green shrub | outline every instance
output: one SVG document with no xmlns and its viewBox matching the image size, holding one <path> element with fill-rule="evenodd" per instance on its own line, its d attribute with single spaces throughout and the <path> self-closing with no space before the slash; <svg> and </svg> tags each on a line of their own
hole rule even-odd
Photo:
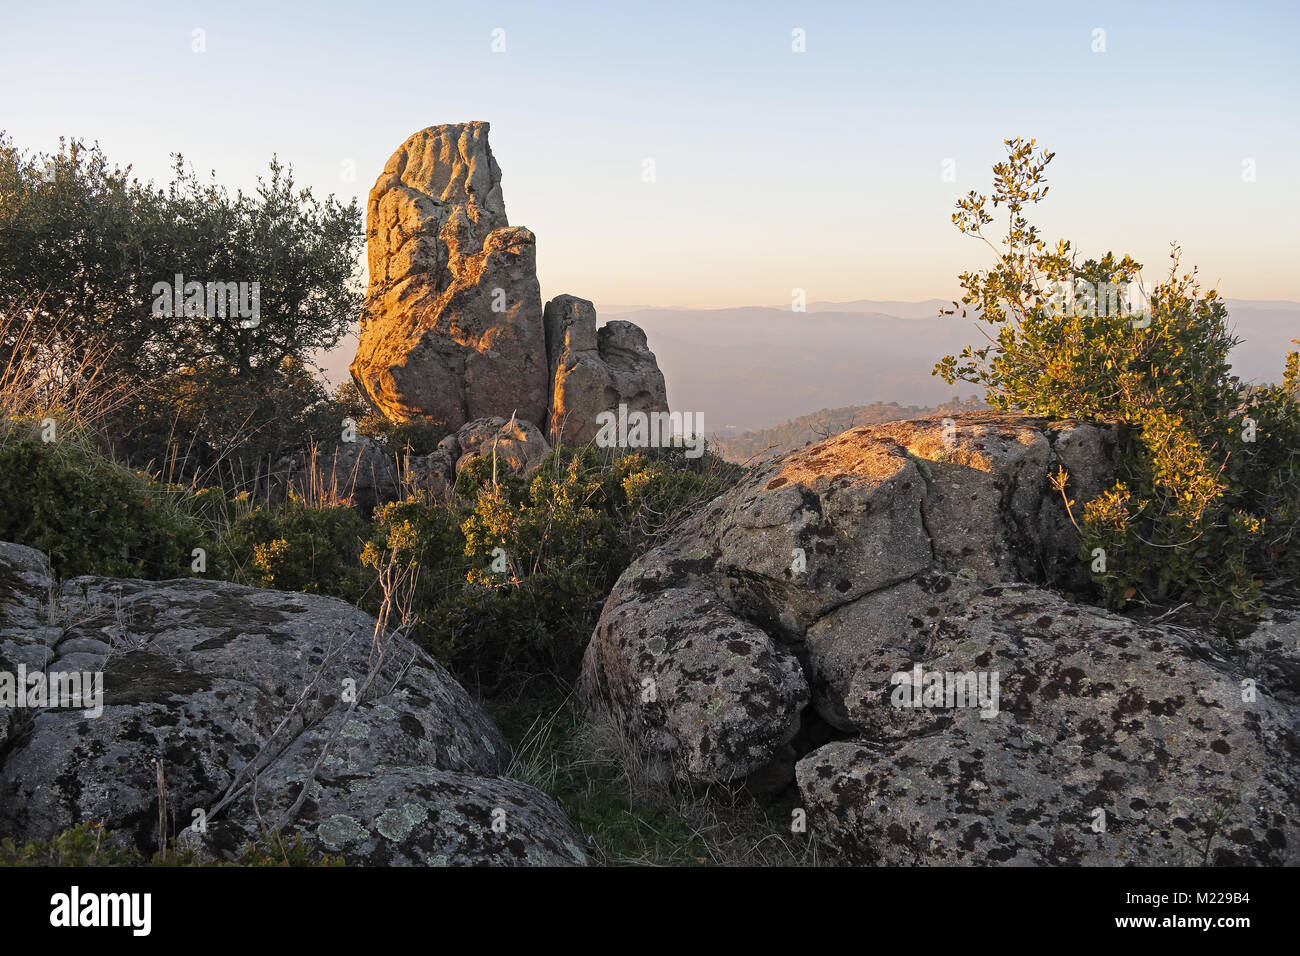
<svg viewBox="0 0 1300 956">
<path fill-rule="evenodd" d="M 15 146 L 0 132 L 0 316 L 15 317 L 26 338 L 58 345 L 38 355 L 65 381 L 83 378 L 69 373 L 90 370 L 106 384 L 133 393 L 133 402 L 102 407 L 117 454 L 140 468 L 151 462 L 171 480 L 243 480 L 267 461 L 303 445 L 308 434 L 321 440 L 341 427 L 321 384 L 306 368 L 311 356 L 338 344 L 364 302 L 356 264 L 365 241 L 361 206 L 329 196 L 321 200 L 295 182 L 292 169 L 273 157 L 254 187 L 231 194 L 214 179 L 203 181 L 174 153 L 174 172 L 165 186 L 141 182 L 109 159 L 97 145 L 61 141 L 56 155 L 39 155 Z M 260 293 L 258 322 L 206 300 L 196 311 L 157 301 L 155 283 L 172 284 L 179 272 L 188 282 L 257 282 Z M 10 338 L 0 334 L 0 383 L 9 360 Z M 95 363 L 85 363 L 87 352 L 98 353 Z"/>
<path fill-rule="evenodd" d="M 335 447 L 341 435 L 344 414 L 309 367 L 287 355 L 273 368 L 259 370 L 255 388 L 221 360 L 208 359 L 138 386 L 126 412 L 132 420 L 129 429 L 115 423 L 112 428 L 114 454 L 172 482 L 220 486 L 231 492 L 264 490 L 269 464 L 314 445 L 327 449 Z"/>
<path fill-rule="evenodd" d="M 295 834 L 286 839 L 277 832 L 263 831 L 259 838 L 246 845 L 233 865 L 245 867 L 341 867 L 345 865 L 344 859 L 340 856 L 323 853 L 300 834 Z"/>
<path fill-rule="evenodd" d="M 459 476 L 457 501 L 449 507 L 418 496 L 380 509 L 375 535 L 368 547 L 372 564 L 392 551 L 421 570 L 415 599 L 420 641 L 461 678 L 488 688 L 549 672 L 573 677 L 609 589 L 633 558 L 697 503 L 712 498 L 734 482 L 739 469 L 710 456 L 692 460 L 674 450 L 613 456 L 590 447 L 554 451 L 528 478 L 500 470 L 494 486 L 488 459 L 471 462 Z"/>
<path fill-rule="evenodd" d="M 1179 275 L 1179 249 L 1173 246 L 1171 275 L 1151 292 L 1146 313 L 1135 312 L 1093 290 L 1120 289 L 1135 281 L 1142 267 L 1127 256 L 1078 261 L 1067 241 L 1048 248 L 1023 212 L 1045 196 L 1044 171 L 1053 154 L 1033 152 L 1034 142 L 1007 140 L 1008 161 L 996 165 L 992 207 L 1006 206 L 1009 228 L 993 268 L 962 274 L 963 298 L 946 314 L 971 311 L 997 334 L 985 346 L 942 359 L 934 371 L 951 384 L 959 380 L 984 386 L 991 406 L 1049 417 L 1115 422 L 1128 426 L 1122 473 L 1115 487 L 1082 506 L 1081 558 L 1091 561 L 1103 549 L 1105 570 L 1094 564 L 1099 588 L 1118 607 L 1140 592 L 1149 600 L 1184 599 L 1203 606 L 1249 613 L 1258 609 L 1261 578 L 1295 566 L 1300 416 L 1295 402 L 1296 356 L 1290 355 L 1285 386 L 1247 390 L 1231 372 L 1227 354 L 1237 341 L 1229 331 L 1226 307 L 1215 291 L 1202 292 L 1194 270 Z M 971 192 L 952 217 L 961 232 L 983 239 L 982 227 L 994 221 L 987 208 L 991 198 Z M 1067 307 L 1058 291 L 1064 287 L 1083 292 Z"/>
<path fill-rule="evenodd" d="M 55 571 L 65 577 L 87 574 L 126 577 L 163 578 L 190 575 L 192 549 L 204 543 L 199 526 L 174 509 L 167 495 L 157 485 L 87 449 L 68 442 L 45 443 L 31 438 L 12 438 L 0 445 L 0 539 L 26 545 L 48 553 Z"/>
<path fill-rule="evenodd" d="M 224 533 L 241 513 L 235 502 L 247 500 L 248 495 L 241 495 L 232 500 L 221 487 L 215 487 L 193 490 L 172 486 L 172 490 L 181 500 L 183 509 L 195 520 L 200 522 L 215 535 Z"/>
<path fill-rule="evenodd" d="M 374 613 L 380 606 L 379 571 L 390 557 L 418 573 L 407 603 L 417 622 L 412 635 L 462 679 L 492 688 L 553 671 L 572 678 L 609 589 L 630 562 L 696 505 L 724 491 L 741 470 L 710 455 L 688 460 L 679 449 L 612 455 L 592 447 L 555 451 L 528 477 L 501 468 L 494 484 L 489 459 L 477 459 L 461 472 L 458 497 L 446 503 L 422 494 L 381 507 L 371 523 L 347 506 L 308 502 L 296 496 L 280 504 L 255 504 L 245 492 L 230 498 L 219 488 L 196 490 L 150 482 L 79 446 L 58 447 L 23 438 L 0 445 L 0 495 L 14 504 L 0 516 L 0 537 L 49 551 L 59 572 L 152 577 L 190 574 L 193 547 L 207 550 L 206 576 L 264 587 L 336 596 Z"/>
<path fill-rule="evenodd" d="M 9 838 L 0 841 L 0 866 L 12 867 L 27 866 L 51 867 L 110 866 L 142 866 L 143 858 L 135 848 L 121 849 L 114 845 L 107 830 L 97 823 L 81 823 L 45 841 L 31 841 L 19 847 Z"/>
<path fill-rule="evenodd" d="M 312 506 L 293 496 L 286 503 L 255 507 L 233 521 L 218 543 L 218 567 L 224 576 L 261 587 L 333 595 L 356 603 L 366 588 L 360 562 L 361 543 L 370 535 L 370 525 L 348 506 Z"/>
</svg>

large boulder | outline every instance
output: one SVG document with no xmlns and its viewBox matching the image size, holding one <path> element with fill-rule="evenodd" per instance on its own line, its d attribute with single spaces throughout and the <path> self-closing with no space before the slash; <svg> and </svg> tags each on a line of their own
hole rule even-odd
<svg viewBox="0 0 1300 956">
<path fill-rule="evenodd" d="M 606 411 L 616 411 L 621 404 L 630 410 L 648 413 L 668 410 L 665 381 L 643 331 L 633 323 L 615 320 L 598 329 L 596 310 L 590 301 L 566 294 L 552 299 L 545 307 L 544 320 L 551 383 L 548 429 L 552 442 L 573 445 L 593 441 L 598 431 L 597 416 Z"/>
<path fill-rule="evenodd" d="M 1230 657 L 1205 636 L 1168 626 L 1142 625 L 1053 594 L 1088 580 L 1074 524 L 1085 502 L 1115 480 L 1118 434 L 1113 428 L 977 414 L 856 428 L 755 471 L 625 571 L 606 603 L 584 660 L 580 692 L 589 707 L 607 712 L 639 746 L 693 780 L 798 785 L 813 828 L 844 858 L 858 862 L 959 863 L 1034 862 L 1277 863 L 1297 860 L 1297 757 L 1293 678 L 1295 636 L 1282 619 Z M 952 686 L 962 674 L 963 696 L 910 708 L 900 689 L 917 680 L 922 703 L 935 673 Z M 1064 467 L 1075 519 L 1051 481 Z M 981 710 L 976 692 L 982 685 L 995 702 Z"/>
<path fill-rule="evenodd" d="M 399 635 L 377 636 L 374 618 L 339 600 L 194 579 L 153 582 L 82 577 L 59 584 L 52 579 L 43 554 L 0 542 L 0 673 L 102 673 L 102 712 L 86 706 L 0 707 L 0 837 L 44 840 L 82 821 L 99 821 L 120 840 L 150 853 L 159 841 L 158 761 L 165 787 L 168 835 L 208 856 L 230 858 L 307 791 L 300 810 L 285 830 L 359 865 L 583 864 L 587 857 L 561 810 L 542 792 L 504 777 L 510 749 L 498 730 L 454 679 L 423 651 Z M 207 833 L 193 831 L 199 809 L 207 814 Z M 218 809 L 228 791 L 236 798 Z"/>
<path fill-rule="evenodd" d="M 513 413 L 531 422 L 544 422 L 548 403 L 548 373 L 540 291 L 536 276 L 535 238 L 529 230 L 508 225 L 501 189 L 501 173 L 488 144 L 489 123 L 473 122 L 430 127 L 411 135 L 392 156 L 370 192 L 367 211 L 369 284 L 358 349 L 350 370 L 359 389 L 392 421 L 425 420 L 445 426 L 450 433 L 472 419 Z"/>
<path fill-rule="evenodd" d="M 473 122 L 435 126 L 415 133 L 392 155 L 370 193 L 367 210 L 367 242 L 370 278 L 357 352 L 349 370 L 360 391 L 391 421 L 429 421 L 450 433 L 479 418 L 512 417 L 532 424 L 557 442 L 586 443 L 597 434 L 596 415 L 624 404 L 632 411 L 667 411 L 665 382 L 642 330 L 630 322 L 614 321 L 597 330 L 593 304 L 566 294 L 552 300 L 543 312 L 535 262 L 535 237 L 527 229 L 509 226 L 501 191 L 501 173 L 488 144 L 489 123 Z"/>
<path fill-rule="evenodd" d="M 607 605 L 587 654 L 584 673 L 586 697 L 611 711 L 619 725 L 628 728 L 646 751 L 679 765 L 688 776 L 709 780 L 733 778 L 763 769 L 795 735 L 810 694 L 798 659 L 761 629 L 737 617 L 710 588 L 686 586 L 657 591 L 652 585 L 643 591 L 624 591 Z"/>
<path fill-rule="evenodd" d="M 1279 864 L 1300 862 L 1295 709 L 1244 683 L 1247 671 L 1176 630 L 1149 626 L 1069 602 L 1040 588 L 1020 584 L 985 586 L 938 573 L 888 589 L 838 609 L 808 631 L 809 669 L 819 676 L 819 708 L 846 734 L 806 755 L 797 766 L 799 790 L 814 826 L 840 854 L 855 861 L 888 864 L 1125 865 Z M 923 674 L 998 675 L 995 708 L 944 706 L 937 689 L 931 706 L 895 707 L 891 675 L 921 666 Z"/>
</svg>

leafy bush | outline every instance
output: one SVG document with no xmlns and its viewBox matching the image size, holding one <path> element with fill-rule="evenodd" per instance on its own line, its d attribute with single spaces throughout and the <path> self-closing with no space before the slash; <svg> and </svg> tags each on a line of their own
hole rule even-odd
<svg viewBox="0 0 1300 956">
<path fill-rule="evenodd" d="M 205 575 L 263 587 L 337 596 L 374 613 L 380 601 L 379 573 L 390 557 L 416 571 L 416 586 L 405 602 L 417 621 L 413 636 L 462 678 L 490 688 L 552 671 L 572 677 L 610 587 L 639 551 L 649 547 L 689 510 L 727 489 L 741 470 L 710 455 L 688 460 L 678 448 L 613 456 L 591 447 L 555 451 L 528 477 L 501 468 L 494 484 L 489 458 L 470 462 L 460 475 L 458 498 L 438 502 L 423 493 L 383 506 L 370 523 L 345 503 L 307 501 L 294 495 L 280 503 L 255 503 L 246 492 L 230 498 L 220 487 L 198 490 L 152 482 L 73 442 L 48 445 L 30 437 L 0 441 L 0 496 L 13 504 L 0 515 L 0 536 L 49 552 L 59 573 L 171 577 L 191 574 L 192 548 L 203 547 L 208 555 Z"/>
<path fill-rule="evenodd" d="M 490 462 L 479 460 L 462 471 L 458 484 L 459 500 L 449 507 L 420 496 L 384 507 L 377 517 L 377 532 L 369 546 L 373 558 L 381 551 L 395 551 L 421 569 L 415 602 L 420 624 L 415 635 L 461 678 L 493 689 L 504 682 L 553 671 L 572 677 L 610 587 L 634 557 L 694 505 L 724 491 L 740 470 L 708 455 L 693 461 L 674 451 L 606 457 L 592 447 L 554 451 L 529 478 L 501 473 L 493 485 Z"/>
<path fill-rule="evenodd" d="M 358 258 L 364 239 L 359 204 L 315 199 L 274 156 L 253 191 L 231 193 L 214 181 L 201 181 L 176 153 L 173 178 L 165 188 L 133 178 L 130 168 L 113 165 L 99 147 L 63 141 L 56 156 L 34 155 L 16 147 L 0 132 L 0 313 L 36 341 L 54 345 L 41 353 L 62 377 L 91 368 L 107 385 L 132 392 L 134 400 L 125 408 L 112 401 L 105 410 L 116 454 L 141 467 L 151 462 L 171 479 L 187 480 L 206 470 L 203 482 L 230 480 L 230 464 L 241 479 L 290 449 L 338 431 L 340 415 L 327 411 L 328 426 L 312 420 L 331 403 L 323 388 L 306 370 L 311 356 L 338 344 L 362 304 Z M 155 285 L 173 286 L 179 273 L 186 283 L 246 283 L 245 292 L 258 286 L 258 321 L 214 305 L 206 287 L 204 301 L 164 302 Z M 8 363 L 9 340 L 0 326 L 0 367 Z"/>
<path fill-rule="evenodd" d="M 990 405 L 1045 416 L 1116 422 L 1128 426 L 1124 470 L 1114 488 L 1082 506 L 1081 556 L 1088 560 L 1103 548 L 1106 568 L 1096 579 L 1106 598 L 1120 607 L 1140 591 L 1149 599 L 1185 598 L 1199 605 L 1248 612 L 1257 609 L 1261 575 L 1280 571 L 1283 557 L 1295 567 L 1300 416 L 1295 402 L 1296 355 L 1290 355 L 1285 386 L 1247 390 L 1231 372 L 1227 354 L 1237 341 L 1228 328 L 1226 307 L 1215 291 L 1202 292 L 1194 270 L 1179 275 L 1179 248 L 1173 247 L 1170 277 L 1155 287 L 1144 311 L 1104 290 L 1123 290 L 1137 280 L 1141 266 L 1129 257 L 1079 260 L 1065 240 L 1050 249 L 1024 214 L 1047 194 L 1043 173 L 1054 154 L 1034 151 L 1034 141 L 1007 140 L 1008 160 L 995 166 L 992 198 L 970 192 L 952 218 L 962 233 L 985 239 L 981 228 L 994 221 L 988 207 L 1006 206 L 1009 227 L 993 268 L 962 274 L 963 297 L 946 314 L 975 312 L 979 321 L 996 332 L 985 346 L 943 358 L 934 371 L 950 384 L 959 380 L 984 386 Z"/>
<path fill-rule="evenodd" d="M 29 437 L 13 437 L 0 443 L 0 500 L 6 504 L 0 512 L 0 540 L 12 541 L 46 552 L 59 575 L 97 574 L 107 576 L 161 578 L 189 575 L 192 549 L 204 543 L 200 527 L 175 508 L 161 487 L 91 451 L 70 442 L 48 444 Z"/>
<path fill-rule="evenodd" d="M 245 845 L 233 865 L 247 867 L 341 867 L 345 865 L 344 857 L 323 853 L 300 834 L 295 834 L 286 839 L 277 832 L 264 831 L 257 839 Z"/>
<path fill-rule="evenodd" d="M 144 860 L 134 846 L 127 849 L 118 848 L 109 837 L 109 833 L 99 823 L 81 823 L 47 840 L 32 841 L 18 847 L 10 837 L 0 841 L 0 866 L 78 867 L 83 866 L 140 866 Z"/>
<path fill-rule="evenodd" d="M 269 472 L 280 460 L 313 445 L 332 447 L 340 438 L 344 414 L 331 399 L 322 383 L 297 358 L 285 357 L 275 369 L 261 370 L 257 386 L 251 387 L 227 364 L 206 360 L 138 387 L 127 409 L 132 420 L 130 429 L 112 428 L 113 452 L 172 482 L 221 486 L 230 491 L 266 492 Z"/>
<path fill-rule="evenodd" d="M 233 520 L 217 546 L 218 566 L 222 574 L 255 586 L 336 596 L 356 603 L 366 590 L 360 560 L 361 543 L 370 535 L 370 527 L 352 508 L 342 505 L 316 508 L 293 496 L 288 501 L 273 505 L 258 505 Z"/>
</svg>

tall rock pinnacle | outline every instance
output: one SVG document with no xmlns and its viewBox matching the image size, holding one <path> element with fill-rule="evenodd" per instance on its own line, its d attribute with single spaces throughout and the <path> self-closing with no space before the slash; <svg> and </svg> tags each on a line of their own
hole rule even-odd
<svg viewBox="0 0 1300 956">
<path fill-rule="evenodd" d="M 508 225 L 500 184 L 501 173 L 489 147 L 487 122 L 432 126 L 409 137 L 391 157 L 368 196 L 367 231 L 370 278 L 358 350 L 350 368 L 355 383 L 388 418 L 398 421 L 424 419 L 455 429 L 471 420 L 496 415 L 544 423 L 549 397 L 549 372 L 535 262 L 535 238 L 528 229 Z"/>
<path fill-rule="evenodd" d="M 557 296 L 543 311 L 535 264 L 535 238 L 527 228 L 509 226 L 501 191 L 501 173 L 489 147 L 487 122 L 432 126 L 409 137 L 391 157 L 368 196 L 367 235 L 370 278 L 358 349 L 349 371 L 358 387 L 390 421 L 429 421 L 452 432 L 469 422 L 495 417 L 523 419 L 568 445 L 594 440 L 597 415 L 625 404 L 641 412 L 668 411 L 664 381 L 642 331 L 630 322 L 611 322 L 598 330 L 593 304 L 570 295 Z"/>
</svg>

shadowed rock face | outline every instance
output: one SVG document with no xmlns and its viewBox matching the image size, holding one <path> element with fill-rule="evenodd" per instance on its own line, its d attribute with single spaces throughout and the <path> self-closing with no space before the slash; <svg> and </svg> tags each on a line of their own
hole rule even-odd
<svg viewBox="0 0 1300 956">
<path fill-rule="evenodd" d="M 548 374 L 540 292 L 536 276 L 534 235 L 527 229 L 508 225 L 501 189 L 501 173 L 488 145 L 488 123 L 475 122 L 431 127 L 414 134 L 393 154 L 369 194 L 367 228 L 370 281 L 358 350 L 350 369 L 357 386 L 392 420 L 428 419 L 453 431 L 470 420 L 496 415 L 543 423 L 548 401 Z"/>
<path fill-rule="evenodd" d="M 510 757 L 507 742 L 448 672 L 408 640 L 393 637 L 369 687 L 375 620 L 340 600 L 192 579 L 152 582 L 84 577 L 53 585 L 44 555 L 28 548 L 0 542 L 0 671 L 102 671 L 105 706 L 98 718 L 70 708 L 0 708 L 0 839 L 43 840 L 82 821 L 100 821 L 118 837 L 149 853 L 157 846 L 158 800 L 155 760 L 163 761 L 171 834 L 208 857 L 230 857 L 259 832 L 258 814 L 246 793 L 212 818 L 205 836 L 188 831 L 194 809 L 211 809 L 254 759 L 258 760 L 257 810 L 270 822 L 295 801 L 305 782 L 315 779 L 290 831 L 306 838 L 315 848 L 360 865 L 549 865 L 586 863 L 586 857 L 564 815 L 544 793 L 502 776 Z M 346 691 L 350 679 L 361 701 L 350 711 Z"/>
<path fill-rule="evenodd" d="M 589 707 L 605 711 L 647 752 L 675 764 L 687 779 L 799 787 L 811 829 L 848 861 L 900 864 L 1278 864 L 1300 862 L 1297 680 L 1296 624 L 1282 611 L 1256 636 L 1227 651 L 1187 629 L 1140 624 L 1045 590 L 1085 583 L 1089 572 L 1065 506 L 1048 477 L 1065 466 L 1075 510 L 1114 481 L 1116 434 L 1100 427 L 979 414 L 890 424 L 854 429 L 756 471 L 628 569 L 613 588 L 585 656 L 580 691 Z M 987 717 L 976 705 L 899 707 L 893 676 L 918 666 L 926 673 L 998 676 L 999 706 Z M 1240 682 L 1248 677 L 1258 684 L 1248 701 Z"/>
</svg>

